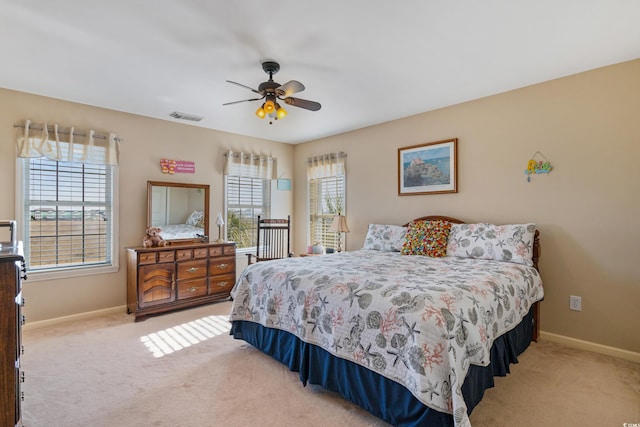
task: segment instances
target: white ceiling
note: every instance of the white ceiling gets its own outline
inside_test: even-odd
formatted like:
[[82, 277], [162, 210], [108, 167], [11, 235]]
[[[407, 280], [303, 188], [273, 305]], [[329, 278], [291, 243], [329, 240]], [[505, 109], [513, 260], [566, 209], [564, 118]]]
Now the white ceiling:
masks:
[[[0, 0], [0, 87], [173, 121], [169, 114], [176, 111], [205, 117], [194, 125], [288, 143], [298, 143], [372, 125], [627, 60], [640, 58], [640, 0], [327, 0], [319, 1], [289, 0], [260, 1], [256, 0], [110, 0], [102, 2], [82, 0]], [[231, 80], [255, 88], [269, 77], [260, 68], [264, 59], [277, 60], [282, 67], [273, 79], [281, 84], [294, 79], [304, 83], [306, 90], [293, 96], [320, 102], [323, 108], [315, 113], [288, 105], [288, 117], [272, 124], [255, 116], [259, 101], [223, 106], [225, 102], [254, 98], [255, 93], [224, 81]]]

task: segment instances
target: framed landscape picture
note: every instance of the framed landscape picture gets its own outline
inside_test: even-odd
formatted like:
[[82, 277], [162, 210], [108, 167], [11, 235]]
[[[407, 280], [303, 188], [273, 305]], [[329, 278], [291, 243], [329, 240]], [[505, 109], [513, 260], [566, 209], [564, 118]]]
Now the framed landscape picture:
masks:
[[398, 195], [407, 195], [457, 193], [457, 138], [405, 147], [398, 149]]

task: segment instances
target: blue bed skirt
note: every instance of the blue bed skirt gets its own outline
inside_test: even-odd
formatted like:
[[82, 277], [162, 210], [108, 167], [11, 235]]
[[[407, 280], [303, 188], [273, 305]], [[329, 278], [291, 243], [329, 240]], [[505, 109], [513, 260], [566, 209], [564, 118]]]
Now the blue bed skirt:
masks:
[[[233, 321], [230, 334], [235, 338], [243, 340], [284, 364], [292, 371], [297, 372], [303, 384], [312, 383], [335, 392], [378, 417], [395, 426], [454, 426], [452, 415], [436, 411], [426, 406], [417, 399], [403, 386], [350, 361], [336, 357], [316, 345], [305, 343], [289, 332], [267, 328], [249, 321]], [[509, 332], [495, 340], [491, 350], [491, 364], [486, 367], [472, 365], [468, 373], [462, 388], [469, 414], [481, 400], [485, 390], [494, 386], [494, 376], [505, 376], [509, 371], [509, 365], [517, 362], [517, 358], [530, 344], [532, 335], [533, 309], [531, 310], [521, 323]]]

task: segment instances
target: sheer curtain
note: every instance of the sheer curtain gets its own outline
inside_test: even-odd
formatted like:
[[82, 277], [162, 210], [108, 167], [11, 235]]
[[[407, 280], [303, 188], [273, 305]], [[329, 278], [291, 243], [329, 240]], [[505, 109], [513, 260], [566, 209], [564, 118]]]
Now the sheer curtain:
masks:
[[276, 159], [269, 156], [260, 155], [249, 153], [228, 151], [225, 155], [226, 158], [225, 163], [224, 174], [231, 176], [238, 176], [250, 178], [269, 179], [275, 179], [276, 175]]
[[343, 152], [335, 152], [313, 157], [307, 158], [307, 179], [313, 179], [324, 178], [345, 175], [346, 170], [345, 165], [347, 155]]
[[17, 156], [21, 158], [34, 158], [43, 157], [55, 161], [73, 162], [110, 165], [117, 166], [119, 158], [119, 139], [115, 133], [109, 133], [104, 135], [92, 130], [77, 129], [73, 127], [67, 128], [61, 128], [58, 124], [48, 125], [46, 122], [42, 124], [32, 123], [29, 119], [15, 125], [17, 129], [16, 141], [17, 147]]

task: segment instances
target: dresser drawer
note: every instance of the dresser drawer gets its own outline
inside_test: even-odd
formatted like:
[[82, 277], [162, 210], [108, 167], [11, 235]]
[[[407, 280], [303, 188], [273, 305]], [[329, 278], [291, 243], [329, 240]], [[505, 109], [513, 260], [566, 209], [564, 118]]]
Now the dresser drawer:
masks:
[[193, 258], [193, 256], [192, 249], [180, 249], [175, 251], [176, 253], [176, 260], [180, 261], [181, 260], [188, 260]]
[[188, 298], [202, 297], [207, 295], [207, 278], [203, 276], [203, 278], [187, 280], [180, 280], [178, 283], [178, 299], [180, 300]]
[[195, 278], [206, 277], [207, 273], [207, 267], [206, 260], [198, 260], [178, 262], [177, 265], [177, 276], [178, 280]]
[[209, 248], [209, 256], [214, 257], [221, 256], [223, 253], [223, 247], [221, 246], [214, 246]]
[[228, 274], [226, 275], [214, 276], [209, 279], [209, 293], [212, 294], [224, 292], [227, 293], [231, 290], [235, 283], [235, 274]]
[[143, 264], [152, 264], [156, 262], [156, 252], [148, 252], [146, 253], [139, 253], [138, 256], [138, 263], [142, 265]]
[[160, 251], [162, 252], [157, 252], [158, 258], [157, 262], [160, 263], [167, 262], [171, 262], [175, 261], [175, 252], [173, 251]]
[[213, 276], [221, 274], [226, 274], [235, 272], [235, 257], [221, 257], [219, 258], [213, 258], [209, 260], [209, 275]]
[[193, 258], [195, 259], [206, 258], [207, 256], [207, 252], [208, 252], [207, 248], [194, 248], [193, 251]]
[[235, 255], [236, 251], [236, 249], [235, 245], [229, 245], [223, 247], [223, 254], [226, 255]]

